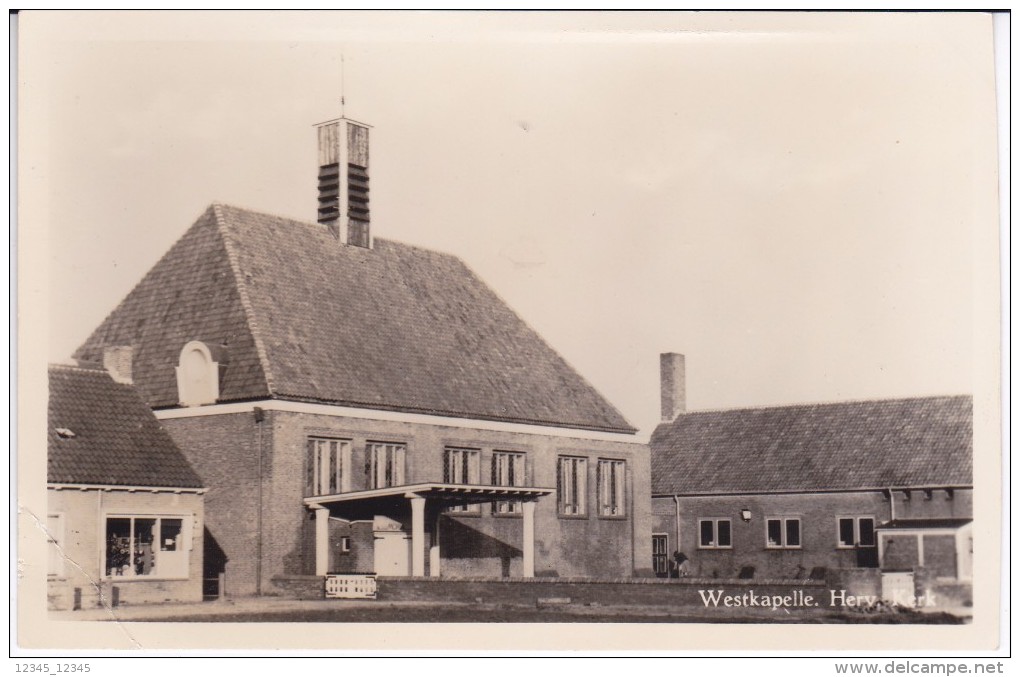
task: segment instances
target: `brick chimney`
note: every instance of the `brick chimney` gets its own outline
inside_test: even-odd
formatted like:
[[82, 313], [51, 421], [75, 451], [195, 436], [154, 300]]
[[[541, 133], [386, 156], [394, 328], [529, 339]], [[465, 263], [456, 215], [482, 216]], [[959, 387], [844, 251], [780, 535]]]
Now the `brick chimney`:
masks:
[[133, 384], [133, 346], [108, 346], [104, 348], [103, 359], [103, 366], [108, 371], [115, 382], [125, 384]]
[[663, 422], [672, 422], [680, 415], [686, 413], [685, 359], [684, 355], [676, 353], [661, 353], [660, 358], [660, 376], [661, 414]]
[[318, 203], [317, 220], [328, 227], [341, 243], [368, 248], [372, 247], [369, 205], [369, 126], [343, 117], [316, 125], [318, 140]]

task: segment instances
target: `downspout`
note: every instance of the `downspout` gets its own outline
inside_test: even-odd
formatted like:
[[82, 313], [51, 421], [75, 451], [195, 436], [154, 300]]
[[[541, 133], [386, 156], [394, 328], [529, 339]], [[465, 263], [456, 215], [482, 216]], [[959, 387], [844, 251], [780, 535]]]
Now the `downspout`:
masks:
[[98, 533], [102, 535], [97, 540], [99, 555], [99, 563], [98, 580], [101, 582], [96, 586], [99, 594], [99, 601], [102, 606], [109, 606], [104, 603], [104, 579], [108, 565], [106, 559], [108, 545], [107, 540], [106, 522], [104, 518], [103, 507], [103, 500], [104, 490], [100, 489], [97, 493], [97, 525]]
[[254, 407], [253, 411], [255, 423], [257, 428], [257, 523], [256, 546], [256, 596], [262, 596], [262, 562], [263, 540], [263, 462], [263, 432], [262, 423], [264, 419], [264, 411], [259, 407]]
[[674, 495], [673, 497], [675, 504], [676, 537], [675, 546], [675, 552], [680, 552], [681, 519], [680, 514], [680, 504], [678, 495]]
[[626, 496], [628, 504], [626, 507], [627, 513], [630, 517], [627, 521], [630, 529], [631, 545], [631, 562], [632, 576], [638, 575], [639, 564], [637, 557], [639, 547], [637, 541], [637, 530], [635, 527], [635, 523], [638, 517], [635, 512], [634, 479], [633, 471], [629, 463], [625, 467]]
[[894, 491], [892, 487], [888, 488], [890, 504], [890, 521], [895, 520], [895, 496]]

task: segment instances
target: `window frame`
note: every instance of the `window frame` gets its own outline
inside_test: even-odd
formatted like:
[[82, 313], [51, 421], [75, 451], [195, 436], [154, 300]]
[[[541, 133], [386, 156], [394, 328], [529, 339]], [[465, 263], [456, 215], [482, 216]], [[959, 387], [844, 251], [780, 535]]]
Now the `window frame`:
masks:
[[[836, 515], [836, 547], [840, 550], [852, 550], [858, 548], [878, 548], [878, 543], [877, 534], [875, 530], [876, 526], [876, 520], [874, 515], [867, 515], [856, 514], [852, 515]], [[854, 544], [845, 544], [842, 539], [840, 528], [841, 520], [852, 520]], [[861, 520], [870, 520], [872, 525], [871, 529], [873, 542], [869, 545], [860, 543], [860, 524]]]
[[[663, 577], [668, 578], [670, 573], [669, 533], [665, 532], [652, 532], [652, 570], [656, 577]], [[655, 553], [655, 543], [658, 538], [664, 543], [664, 548], [662, 553]], [[660, 576], [660, 572], [656, 569], [656, 565], [660, 557], [663, 565], [663, 569]]]
[[[625, 519], [628, 513], [627, 508], [627, 473], [626, 460], [614, 458], [598, 458], [596, 468], [596, 511], [599, 519]], [[612, 501], [618, 505], [607, 505], [603, 503], [603, 493], [606, 476], [602, 466], [607, 466], [611, 469], [617, 491], [613, 492]], [[611, 511], [614, 507], [617, 512], [605, 512], [607, 506]], [[618, 466], [621, 472], [615, 471]]]
[[[771, 550], [794, 550], [803, 548], [803, 521], [801, 516], [779, 515], [771, 515], [764, 518], [765, 532], [765, 548]], [[769, 526], [770, 522], [779, 522], [780, 526], [780, 543], [776, 544], [770, 543]], [[794, 545], [789, 545], [788, 526], [789, 522], [797, 522], [797, 529], [798, 543]]]
[[[326, 478], [328, 486], [334, 479], [337, 485], [337, 491], [333, 494], [340, 494], [352, 491], [353, 461], [353, 439], [316, 434], [306, 436], [306, 486], [307, 496], [322, 496], [333, 495], [328, 492], [316, 493], [317, 489], [321, 489], [323, 467], [321, 455], [324, 450], [332, 463], [332, 456], [329, 442], [337, 445], [336, 471]], [[326, 443], [325, 449], [319, 447], [317, 443]], [[316, 446], [315, 451], [311, 448], [314, 443]]]
[[[481, 483], [481, 449], [476, 447], [468, 447], [452, 445], [446, 445], [443, 450], [443, 483], [457, 485], [477, 485]], [[447, 507], [443, 512], [464, 515], [479, 515], [481, 511], [481, 504], [473, 503], [472, 504], [454, 505]], [[455, 476], [466, 473], [468, 477], [461, 477], [459, 482]], [[451, 458], [462, 457], [451, 465]]]
[[[706, 517], [697, 519], [698, 550], [733, 550], [733, 536], [732, 519], [724, 517]], [[725, 521], [728, 525], [729, 535], [729, 543], [726, 545], [719, 545], [719, 529], [718, 524]], [[712, 543], [707, 545], [702, 543], [702, 524], [707, 522], [712, 524]]]
[[[382, 489], [406, 485], [408, 446], [406, 442], [368, 440], [365, 445], [366, 452], [365, 458], [368, 489]], [[378, 463], [377, 452], [380, 448], [386, 451], [382, 464]], [[390, 455], [397, 450], [401, 451], [399, 464], [395, 458], [396, 454]], [[376, 483], [380, 475], [380, 466], [384, 483]], [[388, 474], [391, 480], [386, 484], [385, 479]]]
[[[587, 510], [588, 498], [588, 457], [584, 456], [568, 454], [557, 455], [556, 471], [557, 513], [560, 518], [571, 519], [587, 519], [589, 515]], [[574, 501], [568, 505], [565, 501], [567, 494], [564, 490], [564, 465], [567, 461], [572, 463], [571, 482]], [[573, 511], [565, 509], [573, 507]], [[579, 467], [584, 469], [579, 471]]]
[[[491, 480], [492, 486], [510, 487], [528, 487], [527, 469], [528, 465], [526, 452], [500, 449], [493, 449], [491, 457]], [[493, 516], [502, 517], [521, 517], [523, 513], [522, 500], [499, 500], [493, 501], [491, 509]], [[507, 475], [513, 478], [507, 477], [506, 482], [502, 482], [498, 472], [498, 464], [501, 457], [507, 457]], [[520, 459], [520, 471], [515, 471], [516, 464], [512, 459]]]
[[[100, 562], [100, 578], [105, 581], [132, 582], [176, 580], [189, 580], [192, 575], [191, 551], [194, 547], [194, 514], [162, 512], [158, 513], [130, 512], [113, 512], [103, 514], [101, 532], [103, 540]], [[162, 539], [163, 529], [163, 520], [180, 520], [181, 526], [175, 549], [171, 551], [165, 551], [161, 548], [153, 550], [154, 556], [154, 574], [148, 575], [135, 573], [116, 575], [109, 573], [108, 558], [110, 552], [109, 523], [111, 519], [130, 519], [129, 542], [134, 542], [135, 520], [154, 520], [153, 531]], [[183, 563], [183, 572], [170, 574], [160, 570], [160, 552], [180, 552]]]

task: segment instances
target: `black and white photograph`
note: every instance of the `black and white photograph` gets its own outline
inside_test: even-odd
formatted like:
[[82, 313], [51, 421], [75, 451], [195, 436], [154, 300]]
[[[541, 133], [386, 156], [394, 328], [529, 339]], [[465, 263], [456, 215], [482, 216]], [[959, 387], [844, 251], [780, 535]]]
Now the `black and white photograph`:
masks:
[[1003, 583], [1000, 322], [1000, 188], [993, 16], [984, 12], [30, 11], [17, 14], [17, 144], [18, 442], [16, 467], [19, 647], [46, 649], [503, 649], [524, 650], [993, 649], [998, 646]]

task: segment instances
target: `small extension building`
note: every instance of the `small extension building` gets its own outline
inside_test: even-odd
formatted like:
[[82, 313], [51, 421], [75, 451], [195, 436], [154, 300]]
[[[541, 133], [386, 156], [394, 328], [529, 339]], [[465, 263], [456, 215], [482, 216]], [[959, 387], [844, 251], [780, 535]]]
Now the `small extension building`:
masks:
[[658, 576], [668, 575], [671, 554], [678, 550], [688, 557], [691, 576], [730, 578], [820, 578], [832, 569], [880, 568], [884, 571], [923, 571], [939, 580], [966, 581], [971, 579], [972, 471], [972, 401], [970, 396], [933, 397], [689, 412], [685, 411], [683, 355], [665, 354], [661, 357], [663, 421], [651, 436], [654, 568]]
[[368, 126], [342, 118], [319, 125], [318, 224], [214, 204], [199, 218], [79, 349], [76, 358], [98, 360], [111, 351], [131, 355], [131, 378], [209, 488], [207, 496], [206, 578], [224, 573], [228, 595], [271, 594], [296, 577], [343, 573], [413, 576], [531, 577], [538, 576], [623, 577], [650, 573], [648, 452], [624, 417], [456, 257], [376, 237], [370, 231]]
[[198, 601], [202, 600], [203, 483], [130, 383], [116, 382], [102, 366], [49, 366], [48, 447], [47, 481], [48, 593], [50, 608], [61, 609], [168, 601]]

